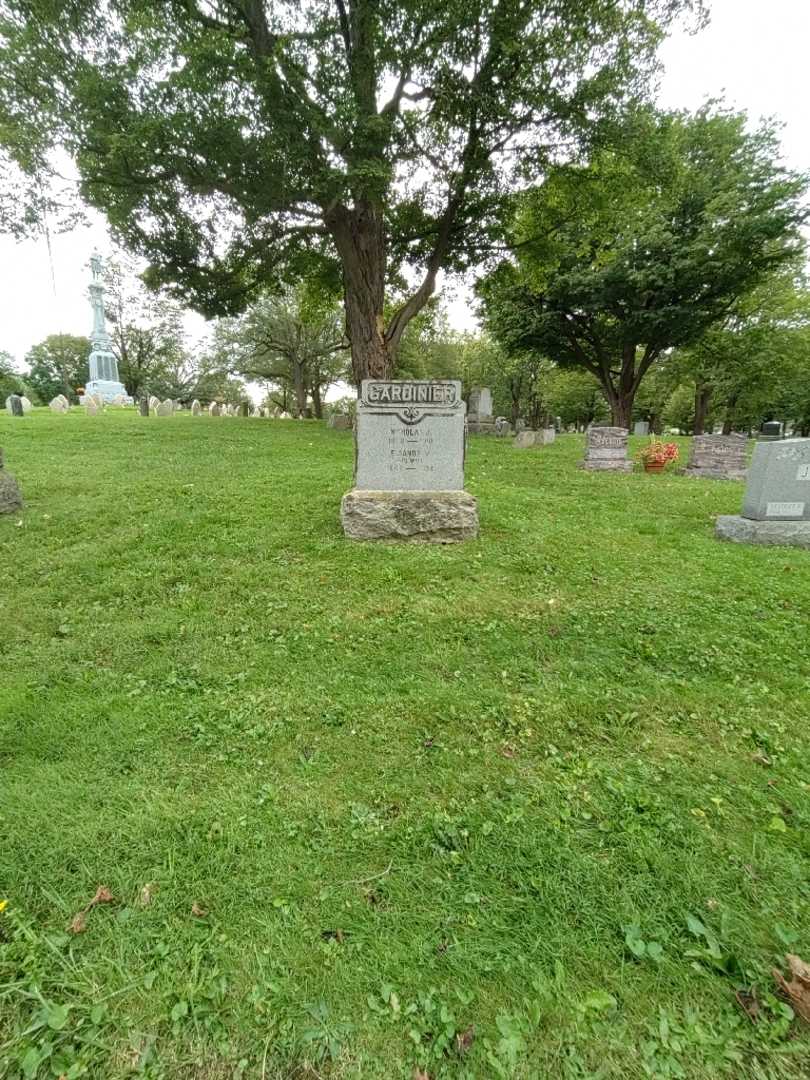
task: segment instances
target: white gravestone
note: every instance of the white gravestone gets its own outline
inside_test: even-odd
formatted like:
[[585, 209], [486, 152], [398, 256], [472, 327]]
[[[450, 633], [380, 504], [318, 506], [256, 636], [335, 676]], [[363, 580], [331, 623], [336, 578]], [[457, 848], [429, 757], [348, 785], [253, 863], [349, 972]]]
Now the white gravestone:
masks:
[[586, 456], [580, 467], [589, 471], [632, 471], [633, 463], [627, 459], [628, 430], [623, 428], [613, 426], [591, 426], [586, 433]]
[[399, 381], [363, 380], [357, 407], [355, 426], [355, 488], [342, 499], [341, 516], [345, 534], [354, 539], [407, 539], [446, 542], [475, 538], [478, 526], [476, 500], [464, 491], [465, 410], [460, 381], [403, 380]]
[[63, 413], [67, 412], [70, 406], [66, 397], [60, 394], [51, 400], [49, 404], [51, 411], [58, 413]]
[[210, 416], [220, 416], [220, 407], [217, 402], [212, 402], [209, 406], [208, 411]]
[[202, 409], [200, 403], [197, 399], [193, 399], [191, 406], [191, 412], [192, 416], [197, 416], [201, 415]]
[[757, 442], [749, 469], [741, 516], [722, 516], [718, 518], [716, 531], [719, 538], [735, 541], [759, 544], [810, 547], [810, 438]]
[[174, 402], [170, 399], [166, 399], [165, 401], [158, 405], [155, 411], [158, 417], [169, 417], [173, 415], [174, 411]]

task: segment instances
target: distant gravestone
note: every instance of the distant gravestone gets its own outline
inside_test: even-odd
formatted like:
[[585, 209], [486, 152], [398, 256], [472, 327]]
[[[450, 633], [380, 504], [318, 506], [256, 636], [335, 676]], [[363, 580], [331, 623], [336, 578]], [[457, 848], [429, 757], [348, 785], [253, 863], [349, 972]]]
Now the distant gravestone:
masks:
[[208, 412], [210, 416], [220, 416], [220, 408], [217, 402], [212, 402], [209, 406]]
[[286, 411], [283, 411], [280, 415], [279, 419], [290, 419], [291, 417], [290, 413]]
[[637, 436], [648, 436], [650, 432], [650, 426], [648, 421], [637, 421], [634, 425], [633, 433]]
[[13, 394], [6, 399], [6, 407], [9, 413], [13, 416], [20, 417], [24, 416], [24, 413], [21, 395]]
[[249, 406], [247, 402], [241, 402], [238, 407], [238, 415], [246, 419], [249, 415]]
[[539, 431], [529, 430], [525, 430], [517, 433], [512, 446], [517, 449], [522, 449], [547, 445], [553, 442], [556, 436], [555, 428], [548, 428]]
[[475, 386], [470, 390], [467, 418], [468, 431], [473, 434], [496, 434], [495, 421], [492, 412], [492, 398], [489, 387]]
[[741, 515], [720, 516], [717, 520], [716, 533], [719, 538], [744, 543], [794, 546], [810, 548], [810, 438], [756, 443], [750, 466]]
[[328, 418], [327, 427], [337, 430], [352, 430], [352, 417], [346, 414], [333, 414]]
[[760, 438], [765, 439], [782, 439], [784, 432], [784, 426], [782, 422], [774, 421], [770, 421], [762, 424]]
[[149, 397], [149, 407], [151, 411], [156, 411], [158, 407], [161, 403], [160, 399], [153, 395]]
[[530, 430], [524, 418], [520, 417], [516, 419], [514, 428], [516, 436], [517, 435], [526, 430]]
[[23, 507], [22, 498], [15, 477], [4, 469], [3, 453], [0, 447], [0, 513], [9, 513], [17, 511]]
[[20, 399], [24, 413], [29, 413], [33, 408], [31, 401], [23, 394]]
[[127, 396], [122, 394], [118, 394], [113, 397], [111, 402], [112, 406], [121, 407], [125, 406], [128, 402], [131, 403], [131, 398], [127, 400]]
[[747, 437], [743, 435], [698, 435], [693, 438], [688, 464], [683, 471], [684, 475], [700, 478], [739, 480], [745, 479], [747, 463]]
[[506, 418], [502, 417], [498, 417], [494, 423], [494, 427], [495, 435], [499, 437], [509, 437], [512, 433], [512, 426]]
[[146, 396], [142, 396], [139, 401], [139, 412], [141, 417], [148, 417], [150, 412], [150, 399]]
[[363, 380], [355, 420], [356, 460], [354, 489], [344, 496], [341, 506], [341, 519], [346, 536], [353, 539], [398, 539], [437, 542], [453, 542], [476, 538], [478, 530], [477, 501], [464, 490], [465, 410], [460, 381], [403, 380], [399, 381]]
[[56, 413], [66, 413], [69, 408], [69, 403], [63, 395], [58, 395], [49, 402], [49, 409]]
[[632, 471], [633, 463], [627, 459], [628, 429], [612, 426], [591, 426], [586, 433], [586, 456], [580, 467], [589, 471]]
[[271, 411], [269, 407], [270, 406], [265, 406], [263, 410], [263, 417], [268, 419], [271, 418]]
[[101, 409], [94, 397], [85, 397], [85, 412], [87, 416], [94, 416], [98, 415]]
[[202, 408], [198, 399], [193, 399], [191, 406], [191, 412], [192, 416], [199, 416], [202, 412]]
[[167, 399], [158, 405], [155, 411], [158, 417], [171, 417], [174, 412], [174, 404], [172, 400]]

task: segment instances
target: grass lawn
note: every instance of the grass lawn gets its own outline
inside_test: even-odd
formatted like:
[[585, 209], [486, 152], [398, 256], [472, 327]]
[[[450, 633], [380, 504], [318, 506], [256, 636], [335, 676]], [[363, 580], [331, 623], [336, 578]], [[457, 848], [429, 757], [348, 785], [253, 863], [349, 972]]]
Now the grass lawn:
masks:
[[[27, 500], [24, 512], [0, 520], [0, 901], [0, 1077], [297, 1078], [792, 1078], [810, 1075], [810, 1031], [773, 992], [771, 968], [791, 952], [810, 959], [808, 745], [810, 741], [810, 552], [721, 544], [713, 538], [713, 515], [739, 512], [743, 485], [666, 476], [586, 474], [576, 468], [584, 440], [566, 435], [547, 448], [519, 452], [496, 438], [471, 440], [467, 487], [480, 498], [481, 540], [458, 547], [349, 544], [339, 531], [338, 502], [351, 481], [352, 436], [315, 423], [207, 418], [140, 419], [133, 411], [59, 417], [39, 409], [23, 420], [0, 415], [0, 444]], [[87, 910], [82, 933], [66, 929], [103, 885], [114, 897]]]

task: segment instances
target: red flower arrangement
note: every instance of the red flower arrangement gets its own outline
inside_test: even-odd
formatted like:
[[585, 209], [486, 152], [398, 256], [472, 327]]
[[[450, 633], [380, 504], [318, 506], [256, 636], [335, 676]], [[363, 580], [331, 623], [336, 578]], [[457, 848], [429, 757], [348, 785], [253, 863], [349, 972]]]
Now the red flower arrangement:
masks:
[[670, 462], [678, 459], [679, 451], [676, 443], [665, 443], [654, 437], [650, 443], [639, 451], [637, 457], [646, 467], [651, 466], [657, 471]]

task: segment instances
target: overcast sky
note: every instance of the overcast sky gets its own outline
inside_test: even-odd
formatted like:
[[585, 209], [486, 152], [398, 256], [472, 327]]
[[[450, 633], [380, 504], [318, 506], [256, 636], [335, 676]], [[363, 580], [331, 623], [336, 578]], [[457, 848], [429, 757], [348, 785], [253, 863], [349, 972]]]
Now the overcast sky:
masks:
[[[795, 169], [810, 171], [810, 126], [807, 115], [810, 81], [807, 52], [810, 35], [810, 2], [804, 0], [710, 0], [711, 25], [695, 37], [679, 33], [664, 44], [660, 54], [665, 67], [659, 102], [666, 107], [696, 108], [708, 97], [724, 97], [727, 103], [746, 110], [753, 118], [776, 116], [785, 124], [782, 139], [785, 161]], [[86, 265], [94, 245], [104, 254], [111, 249], [100, 218], [93, 227], [51, 237], [50, 252], [44, 238], [16, 244], [9, 237], [0, 237], [0, 350], [8, 350], [20, 363], [29, 347], [51, 333], [89, 334], [92, 318], [86, 292], [89, 276]], [[459, 329], [475, 325], [464, 290], [453, 298], [448, 297], [451, 320]], [[203, 320], [194, 318], [188, 328], [197, 337], [204, 329]]]

